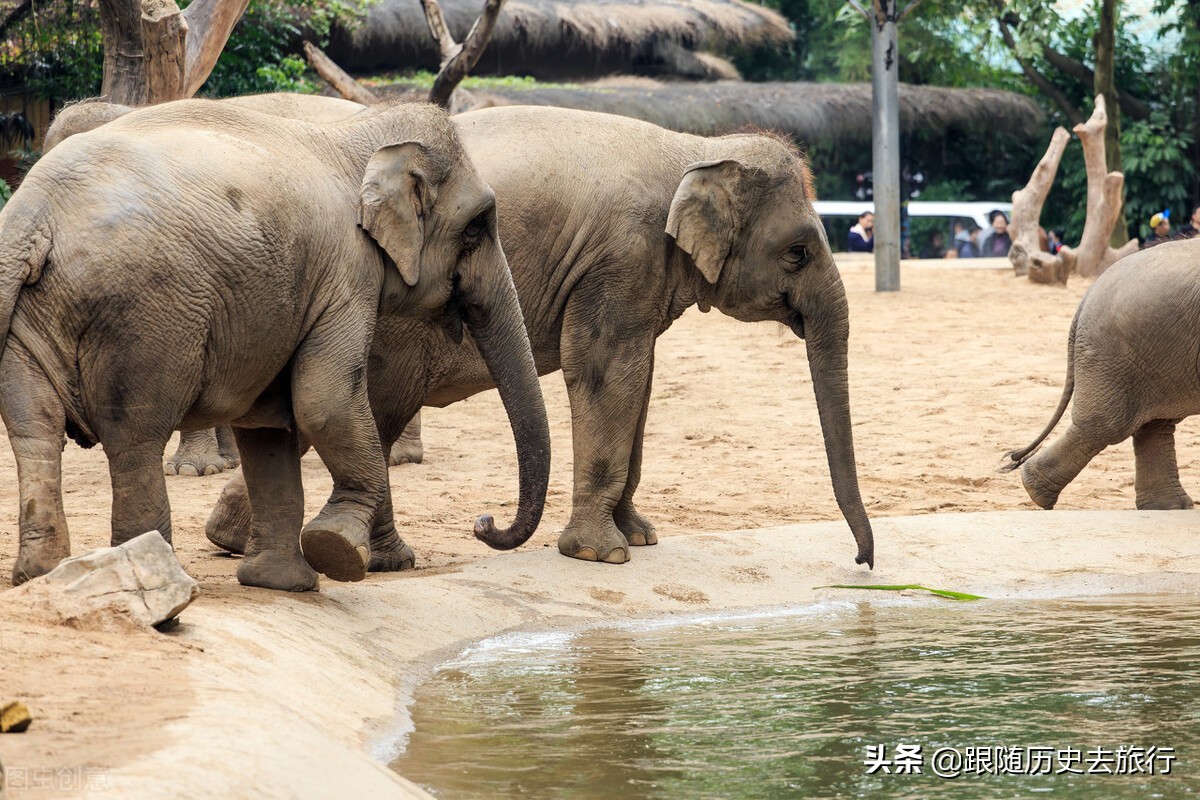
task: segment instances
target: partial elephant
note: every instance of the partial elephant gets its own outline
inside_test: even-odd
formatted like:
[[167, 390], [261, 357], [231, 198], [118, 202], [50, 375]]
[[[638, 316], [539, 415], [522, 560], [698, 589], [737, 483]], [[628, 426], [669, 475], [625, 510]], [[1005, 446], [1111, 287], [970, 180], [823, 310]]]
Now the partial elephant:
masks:
[[[181, 432], [176, 452], [163, 464], [166, 475], [196, 476], [216, 474], [238, 466], [240, 459], [232, 430], [227, 425], [216, 429], [208, 428]], [[276, 116], [321, 124], [341, 121], [365, 110], [365, 106], [341, 99], [284, 93], [274, 93], [225, 99], [221, 102]], [[68, 105], [57, 113], [43, 140], [43, 154], [48, 153], [61, 142], [74, 134], [88, 131], [133, 112], [133, 107], [96, 100], [86, 100]], [[418, 433], [417, 446], [421, 446]]]
[[[539, 373], [563, 370], [572, 408], [575, 472], [572, 516], [558, 542], [560, 553], [578, 558], [614, 563], [628, 561], [631, 546], [656, 543], [656, 527], [635, 508], [656, 340], [689, 306], [715, 307], [742, 321], [779, 320], [805, 339], [836, 498], [857, 542], [856, 562], [873, 564], [873, 536], [857, 484], [847, 382], [848, 307], [842, 282], [812, 203], [814, 198], [808, 166], [791, 146], [766, 134], [704, 138], [667, 131], [650, 124], [618, 116], [542, 107], [509, 107], [470, 112], [452, 117], [475, 164], [497, 193], [501, 234], [507, 249]], [[372, 350], [371, 401], [386, 452], [422, 405], [444, 406], [492, 386], [472, 338], [455, 345], [421, 322], [381, 319]], [[245, 488], [236, 476], [228, 485], [206, 528], [211, 541], [238, 552], [248, 530]], [[385, 520], [376, 530], [372, 548], [392, 547], [397, 539]]]
[[[1136, 505], [1138, 509], [1191, 509], [1193, 502], [1180, 483], [1174, 441], [1174, 428], [1180, 420], [1200, 412], [1200, 238], [1163, 244], [1125, 257], [1104, 272], [1086, 292], [1072, 323], [1068, 340], [1067, 376], [1060, 402], [1049, 424], [1029, 446], [1007, 454], [1003, 472], [1022, 466], [1022, 482], [1031, 499], [1042, 508], [1052, 509], [1064, 488], [1105, 448], [1134, 437]], [[1072, 422], [1064, 434], [1038, 453], [1038, 448], [1059, 422], [1073, 397]]]
[[[549, 435], [537, 377], [512, 280], [496, 234], [495, 196], [475, 171], [444, 112], [415, 103], [374, 109], [326, 127], [269, 117], [231, 104], [190, 100], [142, 109], [61, 143], [35, 166], [0, 215], [0, 407], [19, 468], [20, 542], [13, 583], [45, 573], [70, 552], [61, 491], [61, 454], [64, 431], [83, 446], [103, 444], [112, 476], [112, 544], [155, 528], [171, 540], [171, 519], [160, 455], [172, 431], [233, 424], [241, 452], [250, 513], [238, 577], [243, 584], [289, 590], [313, 589], [319, 572], [336, 580], [359, 580], [369, 566], [395, 569], [413, 554], [397, 538], [385, 552], [371, 553], [368, 537], [375, 518], [391, 517], [386, 468], [367, 396], [368, 354], [378, 315], [384, 313], [429, 319], [441, 336], [460, 338], [465, 323], [510, 411], [519, 452], [521, 496], [513, 527], [499, 532], [489, 516], [476, 523], [479, 538], [508, 544], [529, 538], [542, 514], [549, 463]], [[317, 517], [304, 526], [299, 436], [315, 446], [334, 478], [333, 494]]]

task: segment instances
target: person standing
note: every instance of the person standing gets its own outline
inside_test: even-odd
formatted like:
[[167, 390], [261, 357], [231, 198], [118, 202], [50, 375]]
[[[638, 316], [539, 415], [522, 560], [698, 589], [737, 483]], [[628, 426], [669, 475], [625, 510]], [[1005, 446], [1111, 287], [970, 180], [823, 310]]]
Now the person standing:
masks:
[[874, 214], [867, 210], [859, 216], [856, 224], [850, 228], [848, 236], [848, 251], [853, 252], [873, 252], [873, 230]]
[[984, 257], [1006, 257], [1012, 245], [1011, 235], [1007, 232], [1008, 218], [1002, 211], [996, 210], [990, 213], [991, 228], [980, 243], [979, 248], [979, 256]]

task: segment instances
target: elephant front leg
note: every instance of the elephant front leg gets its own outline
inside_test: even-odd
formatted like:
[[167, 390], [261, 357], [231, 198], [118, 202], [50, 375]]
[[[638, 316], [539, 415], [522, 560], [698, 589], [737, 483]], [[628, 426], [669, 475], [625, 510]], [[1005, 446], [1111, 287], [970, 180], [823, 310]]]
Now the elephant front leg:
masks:
[[295, 355], [292, 379], [293, 412], [299, 429], [317, 451], [333, 477], [333, 492], [322, 510], [301, 532], [301, 546], [306, 560], [316, 571], [338, 581], [356, 581], [364, 579], [370, 559], [369, 540], [376, 514], [387, 493], [387, 469], [376, 424], [369, 405], [365, 381], [371, 325], [369, 319], [331, 319], [316, 330]]
[[0, 360], [0, 409], [17, 465], [20, 503], [19, 518], [19, 547], [11, 582], [16, 585], [49, 572], [63, 559], [70, 555], [70, 544], [61, 491], [61, 463], [65, 425], [65, 412], [48, 379], [23, 346], [10, 337]]
[[236, 429], [235, 433], [242, 456], [245, 494], [252, 509], [252, 520], [244, 548], [245, 555], [237, 570], [238, 581], [244, 585], [287, 591], [308, 591], [317, 588], [318, 575], [307, 563], [301, 551], [299, 538], [303, 517], [303, 490], [300, 468], [300, 451], [297, 433], [293, 431], [264, 428], [260, 429]]
[[163, 466], [163, 470], [166, 475], [195, 476], [215, 474], [238, 467], [239, 457], [233, 434], [229, 428], [224, 426], [217, 429], [207, 429], [181, 432], [179, 444], [175, 453]]
[[651, 377], [647, 380], [643, 395], [640, 416], [632, 443], [631, 454], [624, 491], [613, 513], [615, 523], [631, 546], [644, 546], [657, 544], [657, 536], [654, 526], [635, 509], [633, 498], [640, 482], [644, 436], [652, 385], [653, 351], [651, 357]]
[[1022, 468], [1022, 482], [1032, 500], [1044, 509], [1053, 509], [1061, 492], [1108, 443], [1102, 439], [1089, 435], [1073, 422], [1064, 434], [1027, 461]]
[[1174, 439], [1174, 431], [1178, 420], [1157, 420], [1144, 425], [1134, 433], [1136, 505], [1139, 510], [1176, 510], [1193, 508], [1193, 502], [1180, 483]]
[[[616, 522], [616, 511], [629, 486], [630, 470], [653, 367], [653, 338], [623, 339], [602, 326], [600, 337], [592, 336], [596, 320], [581, 320], [568, 308], [563, 329], [562, 366], [571, 404], [574, 463], [573, 507], [571, 517], [557, 544], [562, 554], [580, 559], [619, 564], [629, 560], [629, 540]], [[632, 489], [627, 503], [622, 509], [621, 518], [633, 531]]]

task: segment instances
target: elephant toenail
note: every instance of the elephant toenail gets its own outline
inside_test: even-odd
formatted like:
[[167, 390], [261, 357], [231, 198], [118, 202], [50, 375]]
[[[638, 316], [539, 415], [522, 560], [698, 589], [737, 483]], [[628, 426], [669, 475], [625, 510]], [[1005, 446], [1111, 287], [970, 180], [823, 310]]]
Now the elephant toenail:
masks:
[[627, 551], [621, 548], [616, 548], [610, 552], [604, 559], [605, 563], [618, 564], [622, 564], [628, 561], [629, 559]]
[[627, 538], [630, 544], [634, 546], [644, 546], [648, 543], [645, 534], [641, 532], [636, 532], [630, 534]]
[[360, 545], [355, 548], [361, 558], [364, 566], [368, 565], [370, 560], [370, 555], [369, 550], [366, 546]]
[[574, 558], [591, 561], [598, 561], [598, 556], [595, 550], [590, 547], [583, 547], [576, 551]]

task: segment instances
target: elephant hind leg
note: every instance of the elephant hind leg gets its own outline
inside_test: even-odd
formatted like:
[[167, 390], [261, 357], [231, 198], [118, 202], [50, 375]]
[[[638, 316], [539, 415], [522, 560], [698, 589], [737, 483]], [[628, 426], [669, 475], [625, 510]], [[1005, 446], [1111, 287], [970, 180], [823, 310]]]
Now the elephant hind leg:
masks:
[[1134, 433], [1134, 445], [1136, 468], [1136, 507], [1142, 510], [1176, 510], [1193, 508], [1193, 502], [1180, 484], [1174, 440], [1174, 431], [1178, 420], [1155, 420], [1144, 425]]
[[226, 427], [219, 429], [208, 429], [182, 432], [176, 452], [162, 465], [165, 475], [195, 476], [212, 475], [237, 467], [239, 460], [236, 445], [233, 440], [232, 432]]
[[399, 439], [391, 447], [388, 456], [390, 466], [394, 466], [407, 463], [421, 464], [423, 460], [423, 443], [421, 437], [421, 419], [419, 411], [413, 417], [405, 428]]
[[19, 519], [19, 549], [12, 577], [13, 584], [17, 585], [48, 572], [70, 554], [69, 536], [62, 500], [61, 479], [65, 424], [65, 411], [49, 380], [27, 350], [14, 339], [9, 338], [0, 361], [0, 409], [17, 464], [20, 502]]
[[645, 546], [657, 544], [657, 535], [654, 525], [637, 511], [634, 504], [634, 495], [640, 483], [644, 434], [652, 385], [653, 359], [651, 365], [651, 379], [647, 381], [643, 395], [641, 412], [632, 444], [629, 467], [624, 491], [613, 512], [614, 522], [631, 546]]
[[1089, 462], [1112, 442], [1090, 435], [1073, 422], [1064, 434], [1027, 461], [1022, 468], [1022, 482], [1031, 499], [1042, 508], [1053, 509], [1061, 492], [1082, 470]]

